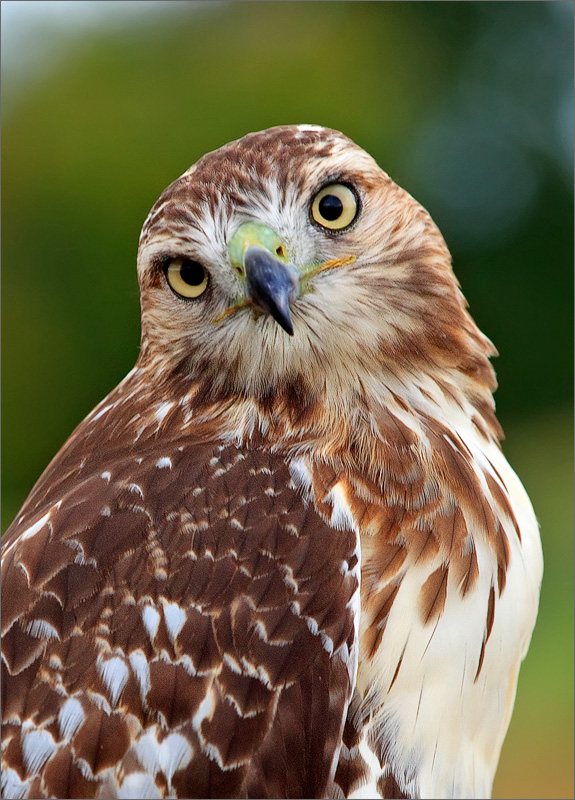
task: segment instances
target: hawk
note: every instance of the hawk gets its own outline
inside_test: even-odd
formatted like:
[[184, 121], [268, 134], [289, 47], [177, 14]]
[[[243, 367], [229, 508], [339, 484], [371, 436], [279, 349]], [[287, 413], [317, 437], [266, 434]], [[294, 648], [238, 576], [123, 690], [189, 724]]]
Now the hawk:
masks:
[[339, 132], [314, 125], [289, 125], [254, 133], [207, 154], [164, 191], [145, 220], [137, 254], [142, 313], [141, 351], [135, 367], [77, 428], [38, 481], [3, 541], [2, 654], [3, 790], [5, 798], [366, 798], [488, 798], [537, 611], [542, 564], [538, 527], [528, 497], [500, 449], [501, 431], [494, 414], [493, 346], [472, 321], [452, 270], [447, 246], [427, 212], [384, 173], [367, 153]]

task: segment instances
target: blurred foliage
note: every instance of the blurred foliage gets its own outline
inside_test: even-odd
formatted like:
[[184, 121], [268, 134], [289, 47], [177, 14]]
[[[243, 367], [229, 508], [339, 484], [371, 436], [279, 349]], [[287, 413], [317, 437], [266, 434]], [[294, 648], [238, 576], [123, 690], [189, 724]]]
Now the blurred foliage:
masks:
[[476, 320], [499, 348], [497, 409], [508, 434], [506, 450], [531, 494], [542, 525], [546, 562], [540, 621], [520, 681], [518, 700], [495, 788], [497, 797], [571, 797], [573, 776], [572, 449], [573, 348], [572, 343], [573, 252], [572, 121], [573, 3], [567, 2], [429, 3], [425, 2], [181, 3], [162, 14], [119, 22], [110, 3], [109, 22], [75, 35], [53, 26], [39, 33], [53, 53], [22, 76], [3, 68], [3, 241], [2, 348], [3, 362], [3, 530], [10, 522], [39, 474], [73, 428], [133, 365], [139, 346], [139, 307], [134, 262], [140, 225], [161, 190], [206, 151], [251, 131], [282, 123], [309, 122], [339, 128], [370, 152], [390, 175], [429, 208], [452, 250], [455, 268]]

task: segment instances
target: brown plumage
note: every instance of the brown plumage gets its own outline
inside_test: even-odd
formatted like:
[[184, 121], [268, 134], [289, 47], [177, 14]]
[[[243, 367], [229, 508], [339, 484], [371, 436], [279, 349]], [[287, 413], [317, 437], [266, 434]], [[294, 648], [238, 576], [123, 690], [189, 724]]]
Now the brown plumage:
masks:
[[207, 155], [164, 191], [143, 226], [138, 258], [142, 308], [142, 347], [135, 369], [77, 428], [36, 485], [3, 541], [2, 622], [3, 787], [5, 797], [487, 797], [513, 705], [519, 663], [525, 654], [536, 615], [542, 561], [537, 526], [523, 488], [502, 455], [492, 396], [496, 381], [488, 359], [495, 351], [467, 313], [442, 237], [425, 210], [385, 174], [366, 153], [338, 132], [315, 126], [285, 126], [249, 135]]

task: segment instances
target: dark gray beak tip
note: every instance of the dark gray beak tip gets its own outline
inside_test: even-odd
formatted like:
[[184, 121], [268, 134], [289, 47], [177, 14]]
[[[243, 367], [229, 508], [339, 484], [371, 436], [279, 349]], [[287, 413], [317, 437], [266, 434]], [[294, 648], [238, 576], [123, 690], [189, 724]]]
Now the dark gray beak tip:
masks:
[[289, 308], [283, 313], [275, 313], [270, 312], [276, 321], [290, 336], [294, 336], [294, 331], [290, 313]]
[[294, 335], [293, 325], [290, 312], [290, 305], [297, 295], [297, 288], [296, 281], [287, 265], [277, 259], [268, 250], [253, 244], [246, 251], [244, 257], [247, 291], [252, 302], [261, 310], [271, 315], [274, 319], [290, 336]]

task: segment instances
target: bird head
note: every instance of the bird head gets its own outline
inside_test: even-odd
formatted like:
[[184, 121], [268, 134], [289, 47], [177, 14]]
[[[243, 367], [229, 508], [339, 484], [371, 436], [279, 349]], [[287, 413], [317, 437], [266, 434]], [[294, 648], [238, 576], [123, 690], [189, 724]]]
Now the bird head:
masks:
[[158, 377], [177, 374], [185, 382], [202, 382], [213, 399], [230, 393], [259, 396], [290, 386], [344, 406], [359, 389], [376, 392], [393, 383], [403, 387], [412, 375], [435, 373], [465, 389], [493, 389], [495, 379], [487, 358], [494, 350], [467, 313], [443, 238], [427, 212], [377, 165], [373, 158], [340, 132], [313, 125], [294, 125], [273, 128], [249, 135], [207, 154], [165, 190], [149, 214], [141, 233], [138, 262], [142, 309], [142, 359], [155, 368]]

